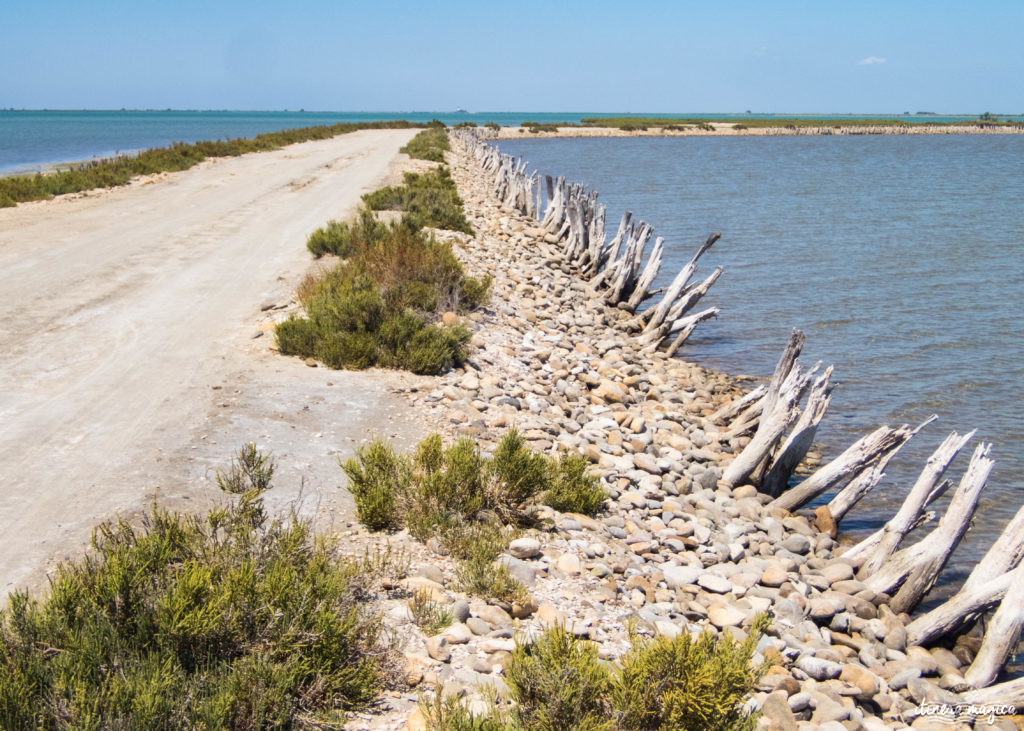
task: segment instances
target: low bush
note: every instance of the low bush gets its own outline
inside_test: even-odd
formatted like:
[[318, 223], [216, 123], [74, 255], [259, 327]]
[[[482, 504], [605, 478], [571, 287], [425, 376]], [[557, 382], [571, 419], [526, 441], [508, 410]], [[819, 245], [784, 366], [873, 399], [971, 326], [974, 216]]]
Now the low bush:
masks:
[[101, 188], [125, 185], [135, 176], [187, 169], [209, 157], [237, 156], [253, 152], [272, 150], [295, 143], [328, 138], [363, 129], [402, 129], [422, 126], [403, 121], [385, 121], [381, 122], [349, 123], [301, 128], [261, 134], [254, 137], [212, 141], [201, 141], [191, 144], [178, 142], [166, 147], [149, 149], [130, 156], [123, 156], [71, 166], [53, 173], [20, 176], [0, 177], [0, 207], [15, 205], [19, 202], [52, 198], [57, 195]]
[[525, 508], [536, 499], [596, 514], [605, 496], [597, 481], [584, 473], [586, 463], [582, 458], [563, 455], [555, 459], [532, 451], [515, 429], [506, 434], [489, 460], [481, 454], [473, 441], [465, 438], [446, 448], [436, 433], [421, 442], [412, 457], [397, 454], [392, 447], [379, 439], [362, 448], [342, 466], [349, 479], [349, 489], [355, 499], [359, 520], [372, 530], [393, 530], [405, 526], [413, 536], [424, 541], [435, 536], [461, 562], [458, 574], [459, 584], [465, 592], [511, 602], [525, 597], [524, 590], [504, 566], [494, 562], [506, 550], [516, 528], [532, 522]]
[[[412, 534], [422, 540], [439, 534], [454, 552], [458, 552], [446, 532], [453, 527], [493, 518], [506, 525], [525, 525], [530, 522], [523, 508], [536, 499], [546, 502], [553, 497], [560, 505], [586, 509], [587, 514], [593, 515], [600, 509], [604, 495], [596, 480], [585, 473], [586, 462], [582, 457], [566, 455], [552, 458], [531, 450], [517, 430], [512, 429], [503, 437], [490, 460], [482, 455], [473, 440], [465, 438], [446, 448], [436, 433], [419, 444], [412, 458], [396, 454], [391, 446], [378, 439], [357, 451], [356, 457], [343, 464], [358, 510], [365, 499], [367, 511], [376, 502], [396, 506], [386, 521], [374, 518], [367, 525], [407, 526]], [[381, 491], [389, 493], [387, 500], [363, 498]], [[586, 500], [575, 499], [578, 494], [586, 494]]]
[[505, 677], [512, 703], [509, 709], [495, 703], [490, 714], [474, 717], [455, 703], [440, 699], [420, 705], [431, 728], [446, 731], [458, 729], [554, 729], [704, 731], [754, 729], [758, 717], [744, 712], [742, 705], [766, 670], [766, 664], [755, 666], [752, 660], [756, 645], [769, 623], [769, 615], [758, 615], [746, 639], [738, 643], [727, 633], [717, 637], [709, 629], [695, 639], [685, 632], [674, 638], [660, 636], [649, 640], [633, 633], [631, 650], [616, 665], [598, 660], [597, 644], [577, 638], [561, 626], [553, 626], [542, 633], [532, 644], [518, 644], [511, 656]]
[[579, 454], [562, 453], [554, 466], [558, 476], [544, 493], [542, 502], [561, 512], [573, 512], [592, 516], [600, 510], [605, 499], [604, 491], [596, 481], [586, 473], [587, 467], [587, 460]]
[[344, 258], [351, 256], [358, 247], [377, 243], [387, 235], [388, 225], [378, 221], [371, 210], [363, 207], [353, 222], [329, 221], [325, 226], [313, 232], [307, 242], [307, 248], [317, 259], [326, 254], [332, 254]]
[[[406, 145], [401, 148], [400, 152], [406, 153], [413, 158], [422, 159], [437, 162], [445, 162], [444, 152], [450, 149], [447, 131], [443, 126], [440, 127], [431, 127], [419, 133]], [[468, 126], [467, 122], [457, 126]]]
[[295, 517], [279, 521], [266, 520], [261, 497], [273, 475], [272, 462], [249, 444], [218, 480], [226, 490], [242, 496], [204, 516], [181, 516], [155, 507], [135, 526], [121, 520], [102, 524], [93, 531], [93, 551], [83, 559], [61, 565], [42, 601], [16, 591], [0, 616], [0, 728], [221, 728], [244, 729], [341, 725], [345, 712], [371, 703], [385, 679], [379, 615], [367, 610], [368, 564], [340, 560], [330, 542], [313, 536], [309, 525]]
[[414, 225], [439, 228], [473, 234], [473, 230], [464, 214], [463, 203], [447, 167], [442, 166], [424, 173], [404, 172], [404, 185], [383, 188], [363, 196], [364, 201], [371, 210], [402, 210]]
[[501, 126], [497, 123], [492, 121], [488, 121], [484, 126], [486, 128], [491, 130], [496, 131], [500, 130]]
[[[297, 291], [307, 315], [303, 318], [293, 316], [275, 326], [278, 346], [282, 353], [316, 358], [331, 368], [360, 369], [376, 365], [427, 374], [440, 374], [465, 361], [470, 334], [463, 325], [443, 326], [430, 322], [446, 311], [468, 311], [486, 302], [491, 279], [467, 277], [449, 245], [438, 241], [407, 219], [389, 224], [378, 223], [369, 211], [361, 213], [361, 222], [334, 225], [336, 254], [343, 249], [349, 258], [323, 273], [306, 279]], [[332, 229], [329, 225], [316, 240], [326, 242]]]

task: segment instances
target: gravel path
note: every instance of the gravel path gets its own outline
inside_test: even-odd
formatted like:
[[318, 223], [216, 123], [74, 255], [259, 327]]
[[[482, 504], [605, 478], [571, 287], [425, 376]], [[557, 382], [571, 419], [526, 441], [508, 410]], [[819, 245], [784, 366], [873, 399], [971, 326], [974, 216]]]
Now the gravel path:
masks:
[[0, 549], [0, 596], [20, 587], [36, 588], [56, 561], [82, 552], [94, 524], [115, 514], [130, 516], [156, 499], [171, 507], [202, 507], [219, 498], [212, 477], [242, 442], [253, 441], [276, 454], [279, 475], [267, 505], [283, 507], [301, 495], [307, 513], [349, 503], [336, 460], [373, 429], [402, 443], [422, 435], [406, 408], [389, 391], [416, 383], [415, 376], [377, 371], [356, 374], [325, 371], [272, 353], [272, 333], [256, 338], [292, 307], [291, 292], [310, 264], [304, 241], [310, 230], [353, 211], [361, 194], [379, 186], [401, 161], [398, 150], [416, 130], [373, 130], [236, 158], [209, 160], [185, 172], [153, 176], [126, 187], [0, 209]]

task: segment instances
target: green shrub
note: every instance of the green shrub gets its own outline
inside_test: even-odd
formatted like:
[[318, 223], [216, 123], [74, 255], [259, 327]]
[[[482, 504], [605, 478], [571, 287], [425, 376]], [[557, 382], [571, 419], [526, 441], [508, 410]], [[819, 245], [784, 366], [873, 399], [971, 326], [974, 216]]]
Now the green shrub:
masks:
[[354, 459], [350, 459], [341, 465], [349, 480], [348, 488], [355, 501], [358, 519], [371, 530], [388, 530], [400, 527], [402, 519], [399, 509], [399, 501], [404, 499], [412, 480], [412, 472], [409, 460], [396, 454], [392, 448], [381, 440], [375, 440], [367, 446], [359, 448]]
[[601, 510], [606, 496], [598, 481], [586, 473], [588, 465], [587, 460], [579, 454], [564, 453], [559, 456], [556, 468], [558, 477], [544, 493], [542, 499], [545, 504], [561, 512], [572, 512], [593, 516]]
[[444, 162], [444, 152], [450, 149], [446, 128], [442, 127], [431, 127], [419, 133], [406, 145], [401, 148], [400, 152], [407, 153], [411, 158], [423, 159], [436, 162]]
[[[427, 528], [426, 534], [437, 534], [453, 556], [459, 560], [456, 576], [458, 587], [468, 594], [509, 602], [524, 600], [528, 595], [526, 588], [512, 576], [506, 565], [495, 563], [500, 555], [505, 552], [515, 534], [512, 528], [492, 519], [470, 520], [449, 513], [438, 522], [431, 524], [425, 513], [421, 524]], [[417, 520], [417, 515], [410, 515], [410, 533]]]
[[612, 729], [608, 717], [608, 701], [613, 685], [612, 672], [598, 660], [598, 647], [595, 643], [577, 639], [562, 627], [555, 626], [542, 633], [533, 644], [517, 646], [512, 654], [505, 677], [516, 705], [512, 713], [523, 729]]
[[247, 446], [221, 479], [233, 492], [248, 487], [242, 497], [203, 516], [181, 516], [154, 507], [136, 526], [120, 520], [99, 525], [93, 535], [93, 552], [80, 560], [60, 565], [46, 597], [38, 602], [23, 592], [14, 592], [0, 618], [0, 728], [274, 728], [339, 723], [345, 711], [369, 704], [382, 682], [379, 616], [366, 610], [367, 565], [339, 560], [331, 542], [313, 538], [309, 525], [296, 518], [266, 523], [260, 494], [269, 484], [272, 461]]
[[672, 639], [662, 636], [648, 640], [634, 636], [631, 650], [624, 658], [614, 680], [611, 698], [619, 727], [638, 729], [754, 729], [757, 718], [743, 713], [742, 702], [767, 670], [767, 664], [752, 668], [751, 663], [757, 643], [770, 622], [770, 615], [758, 615], [744, 642], [736, 642], [727, 631], [719, 637], [707, 629], [695, 639], [685, 632]]
[[323, 227], [313, 232], [307, 242], [307, 248], [317, 259], [326, 254], [331, 254], [344, 258], [351, 256], [357, 247], [378, 242], [386, 236], [388, 228], [387, 224], [378, 221], [371, 210], [363, 207], [353, 222], [330, 221]]
[[[449, 244], [440, 242], [407, 219], [390, 225], [378, 224], [365, 209], [360, 224], [339, 224], [332, 229], [345, 237], [349, 258], [321, 274], [311, 276], [299, 287], [298, 296], [306, 311], [306, 318], [291, 317], [274, 328], [281, 353], [315, 357], [331, 368], [361, 369], [375, 365], [404, 369], [423, 374], [439, 374], [466, 361], [471, 333], [462, 325], [442, 326], [429, 323], [447, 310], [464, 311], [485, 302], [492, 279], [467, 277]], [[325, 242], [331, 227], [322, 230], [317, 248], [330, 248]]]
[[[420, 443], [411, 459], [397, 456], [390, 446], [375, 441], [372, 452], [357, 451], [356, 460], [345, 464], [345, 471], [353, 481], [350, 487], [359, 505], [359, 493], [367, 483], [388, 485], [399, 514], [392, 528], [404, 523], [420, 541], [438, 535], [452, 553], [461, 558], [481, 550], [478, 544], [464, 551], [457, 545], [463, 533], [475, 533], [473, 540], [478, 542], [490, 534], [490, 545], [498, 547], [491, 559], [502, 553], [507, 543], [507, 536], [498, 539], [479, 524], [526, 525], [530, 523], [524, 508], [538, 498], [555, 502], [563, 508], [592, 515], [603, 505], [604, 493], [595, 479], [586, 474], [587, 462], [579, 455], [564, 455], [554, 458], [532, 451], [517, 430], [512, 429], [504, 435], [490, 460], [481, 455], [474, 441], [466, 437], [445, 448], [439, 435], [431, 435]], [[406, 466], [403, 480], [394, 479], [396, 459]]]
[[442, 166], [424, 173], [404, 172], [404, 185], [383, 188], [363, 196], [364, 201], [371, 210], [400, 210], [405, 212], [416, 226], [426, 226], [473, 234], [473, 230], [464, 214], [462, 201], [458, 194], [456, 186], [447, 167]]
[[497, 123], [492, 121], [488, 121], [484, 126], [485, 128], [496, 131], [500, 130], [501, 126]]
[[277, 324], [274, 329], [276, 341], [280, 352], [287, 355], [297, 355], [303, 357], [313, 357], [319, 336], [317, 327], [311, 320], [290, 315], [287, 319]]
[[371, 367], [378, 361], [378, 355], [375, 340], [373, 333], [358, 330], [347, 332], [334, 332], [324, 335], [318, 342], [314, 353], [315, 357], [327, 366], [334, 369], [361, 370]]
[[505, 676], [512, 705], [507, 711], [496, 707], [487, 716], [472, 718], [467, 712], [441, 700], [421, 706], [437, 728], [528, 729], [562, 729], [692, 731], [736, 731], [756, 728], [757, 716], [744, 714], [743, 701], [753, 690], [768, 666], [751, 666], [756, 646], [771, 619], [768, 615], [758, 615], [745, 641], [736, 643], [727, 632], [718, 638], [709, 629], [695, 639], [685, 632], [671, 639], [662, 635], [649, 640], [633, 633], [630, 650], [617, 665], [599, 661], [597, 644], [576, 638], [561, 625], [548, 628], [531, 644], [518, 644], [513, 652]]
[[428, 326], [418, 331], [406, 345], [402, 357], [403, 366], [414, 373], [425, 375], [438, 375], [465, 363], [467, 355], [466, 349], [472, 335], [463, 325], [459, 324], [451, 327]]

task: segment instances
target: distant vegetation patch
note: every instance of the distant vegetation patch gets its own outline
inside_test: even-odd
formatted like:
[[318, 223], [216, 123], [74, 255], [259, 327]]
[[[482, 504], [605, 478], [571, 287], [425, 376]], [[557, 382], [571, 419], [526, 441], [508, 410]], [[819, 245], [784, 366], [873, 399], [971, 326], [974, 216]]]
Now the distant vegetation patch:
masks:
[[137, 526], [120, 520], [96, 527], [91, 554], [60, 566], [44, 599], [36, 601], [23, 592], [14, 592], [0, 618], [0, 727], [6, 729], [339, 728], [347, 711], [367, 706], [385, 683], [388, 652], [380, 637], [380, 616], [368, 609], [369, 590], [384, 563], [341, 559], [332, 543], [300, 519], [268, 520], [261, 500], [273, 474], [273, 461], [250, 444], [218, 479], [225, 491], [233, 493], [232, 502], [203, 516], [184, 516], [153, 508]]
[[175, 143], [167, 147], [149, 149], [138, 154], [76, 165], [54, 173], [5, 177], [0, 177], [0, 207], [14, 205], [20, 202], [48, 199], [57, 195], [125, 185], [135, 176], [188, 169], [207, 158], [237, 156], [253, 152], [272, 150], [300, 142], [324, 139], [364, 129], [402, 129], [423, 126], [403, 121], [383, 121], [381, 122], [349, 123], [301, 128], [261, 134], [251, 138], [241, 138], [223, 141], [202, 141], [191, 144]]

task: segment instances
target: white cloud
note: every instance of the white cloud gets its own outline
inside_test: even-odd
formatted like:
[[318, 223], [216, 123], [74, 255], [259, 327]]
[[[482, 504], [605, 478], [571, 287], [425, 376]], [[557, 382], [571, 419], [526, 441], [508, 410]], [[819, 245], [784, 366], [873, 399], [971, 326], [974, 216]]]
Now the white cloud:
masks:
[[886, 63], [887, 59], [879, 57], [874, 56], [870, 56], [857, 62], [857, 65], [878, 65]]

